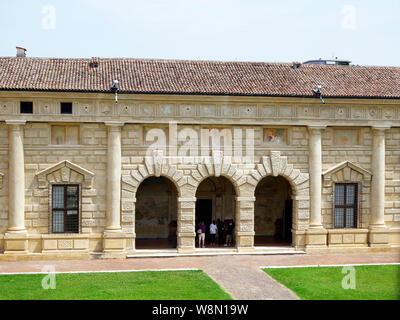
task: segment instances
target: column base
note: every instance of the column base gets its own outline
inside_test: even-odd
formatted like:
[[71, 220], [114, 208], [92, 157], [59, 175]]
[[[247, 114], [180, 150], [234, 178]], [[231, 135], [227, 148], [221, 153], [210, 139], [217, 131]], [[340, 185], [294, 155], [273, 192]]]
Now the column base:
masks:
[[5, 234], [4, 239], [4, 254], [27, 254], [28, 252], [28, 235], [26, 231], [11, 231], [11, 230]]
[[105, 231], [103, 235], [103, 253], [124, 253], [132, 239], [132, 235], [128, 235], [121, 232], [111, 232]]
[[195, 240], [196, 236], [195, 233], [190, 232], [186, 233], [182, 233], [182, 232], [177, 234], [178, 240], [177, 238], [178, 253], [193, 253], [195, 250]]
[[253, 252], [254, 250], [254, 239], [255, 233], [253, 232], [237, 232], [235, 235], [236, 246], [239, 252], [240, 249], [243, 253], [243, 251], [248, 249], [253, 248]]
[[384, 226], [370, 226], [370, 230], [368, 236], [369, 247], [389, 247], [389, 228], [383, 225]]
[[322, 227], [316, 227], [314, 228], [309, 228], [306, 232], [305, 243], [306, 241], [306, 249], [315, 249], [313, 248], [322, 249], [327, 248], [327, 239], [328, 231]]

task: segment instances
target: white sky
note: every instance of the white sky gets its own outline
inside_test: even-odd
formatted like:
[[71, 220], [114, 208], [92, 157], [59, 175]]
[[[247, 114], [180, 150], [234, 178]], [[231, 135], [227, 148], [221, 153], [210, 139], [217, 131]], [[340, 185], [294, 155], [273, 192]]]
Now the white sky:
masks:
[[16, 0], [0, 2], [0, 29], [1, 35], [0, 56], [15, 56], [15, 46], [22, 46], [28, 49], [28, 56], [39, 57], [118, 57], [253, 61], [280, 62], [305, 61], [311, 59], [337, 57], [350, 60], [355, 64], [400, 66], [400, 0], [355, 0], [351, 1], [281, 0], [148, 0], [137, 1], [116, 0]]

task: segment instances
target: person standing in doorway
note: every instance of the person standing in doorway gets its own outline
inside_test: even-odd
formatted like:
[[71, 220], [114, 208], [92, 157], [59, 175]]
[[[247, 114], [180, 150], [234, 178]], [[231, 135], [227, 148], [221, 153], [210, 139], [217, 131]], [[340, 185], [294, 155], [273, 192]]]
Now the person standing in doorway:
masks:
[[230, 246], [232, 245], [233, 229], [234, 231], [233, 222], [231, 221], [229, 221], [227, 228], [226, 241], [225, 246]]
[[203, 221], [201, 221], [197, 229], [198, 229], [197, 233], [199, 238], [198, 243], [199, 248], [205, 248], [205, 239], [206, 227]]
[[214, 220], [213, 220], [209, 227], [210, 233], [210, 242], [211, 246], [215, 246], [215, 240], [217, 231], [217, 227]]
[[225, 243], [224, 234], [224, 224], [219, 218], [217, 221], [218, 237], [218, 243], [219, 245], [223, 245]]

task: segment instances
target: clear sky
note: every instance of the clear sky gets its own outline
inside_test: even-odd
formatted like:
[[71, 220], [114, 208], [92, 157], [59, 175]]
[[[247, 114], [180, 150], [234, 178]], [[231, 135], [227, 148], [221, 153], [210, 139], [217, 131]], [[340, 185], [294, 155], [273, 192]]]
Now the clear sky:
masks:
[[400, 0], [338, 0], [332, 1], [310, 0], [119, 0], [0, 0], [0, 56], [15, 56], [15, 45], [28, 48], [28, 57], [119, 57], [214, 60], [279, 62], [305, 61], [311, 59], [336, 57], [351, 60], [354, 64], [400, 66]]

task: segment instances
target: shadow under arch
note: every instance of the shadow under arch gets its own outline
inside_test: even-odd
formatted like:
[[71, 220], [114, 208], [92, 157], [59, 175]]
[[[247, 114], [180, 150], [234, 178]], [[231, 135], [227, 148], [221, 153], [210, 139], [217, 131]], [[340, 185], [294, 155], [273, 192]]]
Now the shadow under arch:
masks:
[[[234, 246], [234, 241], [235, 231], [234, 233], [237, 206], [236, 205], [236, 201], [238, 193], [238, 187], [235, 183], [229, 176], [223, 175], [217, 176], [213, 175], [209, 175], [200, 180], [196, 188], [195, 199], [196, 197], [195, 216], [195, 225], [197, 226], [202, 220], [206, 226], [206, 246], [224, 246], [225, 244], [229, 244], [229, 246]], [[212, 221], [215, 221], [218, 227], [217, 238], [214, 240], [209, 231], [209, 227]], [[229, 241], [229, 234], [233, 240]]]
[[292, 234], [295, 191], [290, 181], [285, 177], [280, 175], [276, 176], [269, 175], [262, 178], [257, 184], [254, 190], [255, 203], [254, 206], [254, 229], [255, 233], [254, 246], [272, 246], [291, 245], [293, 240]]
[[178, 218], [178, 204], [179, 190], [173, 180], [166, 176], [162, 175], [158, 177], [151, 175], [141, 181], [134, 194], [136, 202], [134, 215], [135, 217], [136, 249], [161, 249], [176, 248], [177, 244], [177, 238], [176, 238]]

